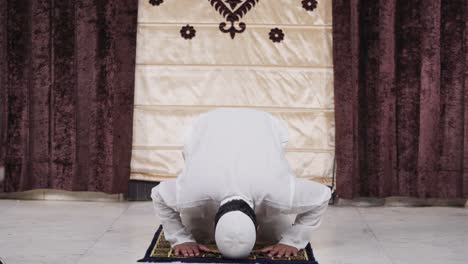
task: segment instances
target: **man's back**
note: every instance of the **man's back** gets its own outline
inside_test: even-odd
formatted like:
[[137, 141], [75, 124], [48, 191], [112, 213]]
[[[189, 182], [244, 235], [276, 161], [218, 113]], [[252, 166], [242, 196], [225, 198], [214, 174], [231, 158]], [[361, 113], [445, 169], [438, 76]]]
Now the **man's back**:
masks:
[[178, 183], [178, 206], [193, 206], [194, 202], [208, 200], [220, 201], [229, 196], [239, 195], [256, 202], [270, 202], [286, 208], [290, 206], [294, 181], [294, 177], [284, 157], [283, 145], [287, 140], [286, 128], [279, 121], [267, 112], [250, 109], [223, 108], [205, 114], [196, 120], [187, 139], [184, 149], [186, 164], [184, 169], [177, 179]]

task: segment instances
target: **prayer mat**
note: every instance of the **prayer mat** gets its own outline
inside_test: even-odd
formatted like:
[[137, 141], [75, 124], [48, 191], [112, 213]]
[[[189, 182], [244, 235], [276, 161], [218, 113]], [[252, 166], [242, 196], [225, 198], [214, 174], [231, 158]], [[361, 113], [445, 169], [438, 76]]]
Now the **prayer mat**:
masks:
[[174, 262], [197, 263], [250, 263], [273, 264], [291, 263], [298, 264], [318, 264], [314, 257], [310, 242], [306, 247], [298, 252], [298, 256], [283, 257], [279, 258], [275, 257], [271, 258], [260, 252], [260, 249], [267, 246], [267, 245], [256, 244], [248, 258], [235, 260], [223, 258], [219, 252], [215, 244], [210, 244], [206, 245], [214, 252], [210, 253], [200, 252], [200, 256], [193, 257], [175, 256], [169, 242], [165, 239], [163, 229], [162, 231], [162, 226], [159, 226], [149, 247], [146, 252], [145, 257], [137, 262]]

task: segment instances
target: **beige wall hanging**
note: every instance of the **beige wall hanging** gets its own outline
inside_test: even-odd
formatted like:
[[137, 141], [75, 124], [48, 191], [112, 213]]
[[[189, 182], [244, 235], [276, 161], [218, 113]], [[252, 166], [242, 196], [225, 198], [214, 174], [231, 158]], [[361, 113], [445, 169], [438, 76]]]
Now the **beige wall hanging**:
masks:
[[219, 107], [248, 107], [266, 110], [283, 120], [288, 126], [291, 139], [287, 148], [286, 156], [297, 175], [331, 185], [334, 151], [334, 125], [331, 0], [145, 0], [140, 0], [139, 5], [133, 147], [131, 169], [131, 179], [157, 181], [176, 177], [183, 167], [183, 160], [181, 152], [184, 133], [191, 120], [200, 113]]

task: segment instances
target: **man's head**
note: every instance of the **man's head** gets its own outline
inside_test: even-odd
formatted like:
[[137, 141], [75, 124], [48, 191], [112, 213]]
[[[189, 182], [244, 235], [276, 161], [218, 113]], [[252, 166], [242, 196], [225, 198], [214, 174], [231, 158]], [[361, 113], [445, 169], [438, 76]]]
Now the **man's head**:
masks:
[[224, 257], [234, 259], [246, 258], [249, 255], [255, 244], [256, 238], [256, 219], [254, 210], [244, 201], [240, 199], [236, 199], [227, 202], [221, 205], [215, 217], [215, 238], [216, 244], [220, 252]]

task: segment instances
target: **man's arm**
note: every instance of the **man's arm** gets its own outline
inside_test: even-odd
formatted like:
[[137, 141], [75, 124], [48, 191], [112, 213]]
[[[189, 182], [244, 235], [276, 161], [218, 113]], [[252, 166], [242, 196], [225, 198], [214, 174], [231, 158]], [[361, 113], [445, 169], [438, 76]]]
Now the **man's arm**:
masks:
[[283, 233], [279, 243], [295, 247], [295, 248], [300, 249], [304, 248], [309, 242], [314, 230], [318, 228], [321, 222], [321, 218], [326, 210], [329, 201], [331, 197], [331, 190], [325, 185], [308, 180], [302, 179], [297, 179], [293, 204], [292, 213], [297, 214], [294, 224]]
[[262, 249], [262, 253], [267, 253], [271, 257], [275, 256], [280, 257], [284, 255], [288, 257], [292, 255], [297, 255], [299, 249], [305, 248], [314, 231], [320, 224], [322, 216], [328, 206], [328, 202], [331, 197], [331, 190], [326, 186], [309, 180], [301, 179], [296, 179], [296, 184], [294, 198], [292, 208], [282, 212], [286, 214], [297, 214], [294, 224], [293, 224], [282, 233], [278, 244], [266, 247]]
[[[167, 240], [171, 245], [173, 247], [179, 244], [187, 242], [196, 242], [192, 235], [185, 227], [182, 222], [179, 212], [175, 210], [165, 201], [161, 195], [162, 190], [165, 195], [175, 195], [175, 182], [176, 181], [172, 180], [162, 182], [157, 186], [152, 189], [151, 196], [154, 206], [156, 210], [159, 214], [160, 220], [163, 227], [165, 236]], [[173, 200], [175, 202], [175, 196]]]

